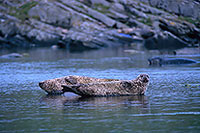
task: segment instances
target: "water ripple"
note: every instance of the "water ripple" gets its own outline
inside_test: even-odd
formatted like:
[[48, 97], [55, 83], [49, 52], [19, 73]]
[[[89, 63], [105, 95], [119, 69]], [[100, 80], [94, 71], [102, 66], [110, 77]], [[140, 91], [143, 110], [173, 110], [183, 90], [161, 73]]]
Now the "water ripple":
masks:
[[200, 112], [176, 112], [174, 113], [162, 113], [148, 114], [131, 114], [128, 116], [167, 116], [180, 115], [200, 115]]

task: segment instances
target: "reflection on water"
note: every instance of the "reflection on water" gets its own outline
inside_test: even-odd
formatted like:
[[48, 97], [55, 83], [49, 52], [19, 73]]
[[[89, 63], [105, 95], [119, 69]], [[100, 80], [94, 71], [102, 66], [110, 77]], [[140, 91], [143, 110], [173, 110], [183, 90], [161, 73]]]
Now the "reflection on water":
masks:
[[[130, 55], [124, 52], [124, 49], [109, 49], [97, 51], [88, 51], [81, 53], [70, 53], [64, 50], [40, 49], [35, 49], [31, 50], [13, 51], [11, 52], [28, 53], [28, 57], [16, 59], [0, 59], [0, 132], [98, 132], [159, 132], [199, 132], [200, 130], [200, 73], [200, 66], [197, 64], [190, 66], [177, 66], [149, 67], [147, 63], [147, 59], [153, 56], [158, 56], [151, 53], [139, 53]], [[60, 77], [68, 75], [77, 75], [101, 78], [112, 78], [130, 80], [142, 73], [146, 73], [150, 75], [150, 84], [145, 96], [106, 97], [84, 98], [68, 93], [61, 95], [53, 96], [47, 95], [44, 91], [39, 88], [38, 83], [43, 80]], [[181, 55], [195, 60], [200, 61], [200, 55]], [[10, 51], [2, 52], [0, 50], [0, 55], [7, 53]]]
[[87, 109], [89, 105], [91, 107], [89, 108], [97, 109], [100, 107], [104, 107], [104, 111], [116, 108], [122, 107], [124, 108], [129, 106], [141, 108], [148, 108], [148, 101], [146, 96], [132, 96], [114, 97], [86, 97], [74, 96], [56, 95], [48, 95], [41, 98], [41, 102], [45, 103], [45, 105], [47, 105], [50, 107], [54, 107], [57, 109], [65, 109], [69, 107], [70, 108], [76, 108], [77, 106], [77, 104], [79, 104], [78, 108], [85, 108]]

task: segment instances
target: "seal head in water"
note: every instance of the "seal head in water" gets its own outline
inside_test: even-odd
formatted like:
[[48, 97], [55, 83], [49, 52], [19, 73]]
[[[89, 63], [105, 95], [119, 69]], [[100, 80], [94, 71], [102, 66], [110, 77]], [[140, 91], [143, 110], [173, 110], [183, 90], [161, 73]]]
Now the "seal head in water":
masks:
[[149, 76], [146, 74], [140, 74], [136, 79], [132, 80], [125, 80], [117, 81], [103, 82], [91, 83], [85, 84], [67, 85], [62, 85], [64, 93], [65, 92], [73, 92], [78, 95], [86, 97], [97, 96], [119, 96], [138, 95], [144, 95], [149, 83]]

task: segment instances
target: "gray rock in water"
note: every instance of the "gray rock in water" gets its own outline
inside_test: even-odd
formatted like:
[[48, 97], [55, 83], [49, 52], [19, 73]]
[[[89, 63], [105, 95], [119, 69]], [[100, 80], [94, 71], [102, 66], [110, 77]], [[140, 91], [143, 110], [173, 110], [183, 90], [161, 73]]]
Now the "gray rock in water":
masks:
[[4, 58], [8, 59], [13, 58], [22, 58], [24, 56], [18, 53], [10, 53], [12, 54], [8, 54], [0, 56], [0, 58]]
[[189, 64], [198, 63], [194, 60], [185, 58], [164, 58], [158, 57], [155, 57], [148, 59], [148, 62], [150, 66], [155, 66], [170, 65], [178, 65], [185, 64]]

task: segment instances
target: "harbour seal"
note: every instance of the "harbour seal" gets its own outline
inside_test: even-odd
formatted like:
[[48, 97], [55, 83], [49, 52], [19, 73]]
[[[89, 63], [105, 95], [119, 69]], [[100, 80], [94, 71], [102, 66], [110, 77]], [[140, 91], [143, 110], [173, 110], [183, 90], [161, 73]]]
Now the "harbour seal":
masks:
[[148, 59], [148, 62], [150, 66], [155, 66], [170, 65], [174, 65], [172, 64], [176, 65], [183, 64], [188, 64], [197, 63], [195, 60], [183, 58], [164, 58], [158, 57], [155, 57]]
[[47, 80], [40, 82], [39, 83], [40, 88], [47, 92], [49, 94], [61, 94], [65, 93], [63, 91], [63, 87], [60, 86], [63, 85], [67, 85], [84, 84], [91, 83], [104, 82], [115, 81], [119, 81], [119, 79], [103, 79], [90, 77], [82, 76], [75, 76], [69, 75], [71, 76], [67, 76], [53, 79]]
[[106, 96], [120, 96], [139, 95], [144, 95], [149, 83], [149, 76], [146, 74], [140, 74], [136, 79], [132, 80], [111, 81], [107, 82], [91, 83], [85, 84], [67, 85], [62, 85], [64, 93], [65, 92], [72, 92], [81, 96], [86, 97]]

